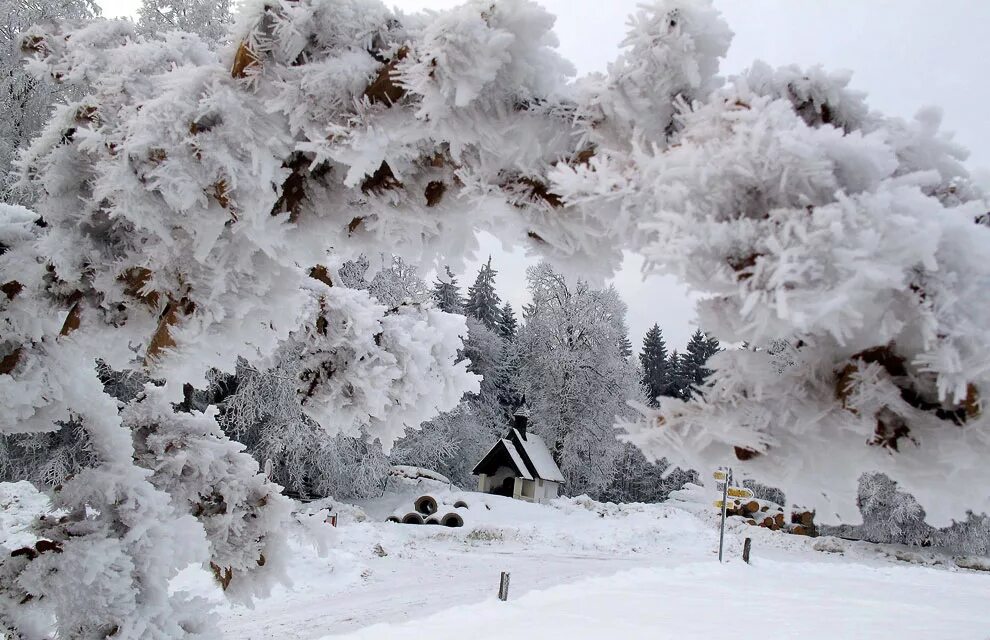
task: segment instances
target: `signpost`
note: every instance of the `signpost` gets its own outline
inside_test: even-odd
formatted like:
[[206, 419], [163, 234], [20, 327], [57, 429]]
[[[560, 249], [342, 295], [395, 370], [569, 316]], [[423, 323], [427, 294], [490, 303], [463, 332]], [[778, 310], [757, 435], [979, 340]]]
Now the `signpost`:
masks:
[[732, 472], [730, 467], [727, 471], [717, 471], [713, 474], [715, 479], [723, 481], [723, 493], [721, 503], [721, 521], [719, 543], [719, 558], [720, 564], [723, 560], [723, 555], [724, 533], [726, 518], [729, 485], [732, 479]]
[[[754, 499], [754, 492], [746, 487], [730, 486], [733, 480], [731, 467], [713, 472], [713, 476], [716, 481], [716, 485], [722, 493], [722, 499], [714, 501], [714, 507], [721, 509], [721, 517], [719, 543], [719, 561], [723, 563], [724, 537], [725, 527], [727, 516], [727, 511], [730, 507], [735, 510], [740, 510], [744, 501]], [[751, 539], [746, 537], [744, 545], [743, 558], [745, 562], [749, 563], [751, 544]]]
[[727, 490], [727, 494], [729, 497], [742, 499], [755, 497], [753, 491], [747, 488], [741, 487], [729, 487]]

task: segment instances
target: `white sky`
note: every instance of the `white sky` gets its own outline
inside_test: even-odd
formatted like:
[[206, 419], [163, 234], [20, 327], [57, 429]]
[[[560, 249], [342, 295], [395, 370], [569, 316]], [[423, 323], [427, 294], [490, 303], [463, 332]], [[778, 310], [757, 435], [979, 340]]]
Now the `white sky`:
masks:
[[[944, 128], [957, 133], [957, 139], [972, 150], [971, 167], [990, 168], [990, 80], [987, 72], [990, 44], [986, 29], [990, 22], [990, 1], [971, 0], [715, 0], [736, 35], [722, 71], [731, 75], [759, 58], [775, 66], [794, 63], [804, 66], [821, 64], [830, 69], [852, 69], [854, 87], [869, 92], [869, 106], [889, 114], [910, 117], [922, 106], [934, 104], [944, 108]], [[626, 16], [635, 10], [639, 0], [537, 0], [558, 17], [556, 29], [564, 55], [583, 73], [602, 70], [615, 57], [624, 34]], [[637, 259], [629, 257], [614, 282], [628, 304], [631, 338], [637, 350], [647, 328], [658, 321], [672, 347], [682, 348], [693, 329], [693, 305], [684, 289], [671, 279], [654, 277], [642, 280]], [[526, 299], [524, 283], [525, 267], [532, 263], [521, 254], [503, 250], [493, 238], [482, 238], [481, 253], [459, 280], [466, 287], [472, 281], [478, 265], [491, 251], [494, 265], [499, 271], [500, 295], [518, 309]], [[385, 0], [404, 11], [456, 6], [461, 0]], [[99, 0], [107, 16], [134, 15], [141, 0]]]

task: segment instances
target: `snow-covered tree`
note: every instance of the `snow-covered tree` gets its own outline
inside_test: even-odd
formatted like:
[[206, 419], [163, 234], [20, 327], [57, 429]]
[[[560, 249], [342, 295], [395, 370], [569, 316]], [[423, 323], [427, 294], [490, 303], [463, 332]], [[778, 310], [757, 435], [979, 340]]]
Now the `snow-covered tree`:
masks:
[[232, 10], [233, 0], [143, 0], [138, 12], [138, 23], [144, 33], [159, 34], [171, 31], [181, 31], [195, 33], [201, 36], [205, 42], [216, 44], [221, 43], [226, 39], [228, 28], [232, 20]]
[[610, 485], [602, 492], [601, 499], [618, 503], [639, 502], [662, 502], [668, 499], [671, 492], [681, 489], [688, 482], [698, 483], [698, 477], [695, 472], [676, 469], [668, 471], [669, 463], [664, 460], [650, 462], [636, 446], [625, 443], [616, 462], [616, 473]]
[[683, 354], [678, 357], [676, 366], [678, 370], [679, 388], [679, 397], [686, 399], [693, 397], [704, 384], [713, 372], [706, 366], [707, 361], [720, 350], [718, 339], [706, 335], [698, 328], [690, 339]]
[[405, 437], [397, 441], [389, 456], [391, 463], [422, 467], [439, 472], [451, 480], [455, 485], [467, 488], [473, 487], [477, 480], [471, 473], [474, 466], [500, 437], [504, 436], [505, 425], [494, 423], [491, 415], [486, 412], [484, 406], [466, 399], [452, 411], [443, 413], [423, 424], [421, 429], [409, 432]]
[[[198, 385], [213, 367], [231, 371], [239, 356], [259, 365], [289, 338], [300, 344], [295, 390], [308, 416], [333, 434], [359, 435], [362, 430], [386, 443], [456, 402], [476, 384], [464, 365], [454, 365], [464, 319], [415, 306], [385, 309], [366, 293], [332, 285], [336, 274], [322, 264], [335, 242], [304, 222], [288, 223], [295, 192], [282, 186], [288, 173], [278, 156], [291, 139], [259, 103], [245, 109], [246, 87], [194, 36], [184, 34], [143, 41], [128, 22], [98, 22], [70, 34], [36, 28], [23, 40], [37, 72], [59, 78], [84, 96], [61, 108], [25, 156], [25, 177], [41, 190], [38, 215], [7, 205], [0, 214], [0, 283], [0, 324], [5, 327], [0, 349], [0, 429], [5, 433], [49, 432], [71, 422], [83, 429], [92, 462], [54, 491], [53, 506], [69, 515], [39, 521], [36, 534], [52, 544], [7, 558], [0, 572], [0, 618], [11, 631], [31, 638], [51, 635], [165, 638], [214, 635], [201, 606], [182, 593], [169, 593], [168, 580], [190, 562], [203, 562], [230, 596], [248, 599], [284, 577], [280, 556], [288, 507], [277, 485], [267, 482], [253, 459], [219, 430], [215, 409], [179, 413], [172, 409], [188, 383]], [[152, 385], [120, 411], [97, 375], [97, 358], [118, 370], [142, 369], [165, 386]], [[357, 258], [363, 250], [338, 254], [338, 260]]]
[[403, 304], [414, 304], [421, 305], [431, 298], [431, 294], [426, 284], [418, 275], [418, 269], [398, 256], [382, 256], [378, 268], [371, 273], [371, 261], [363, 255], [356, 260], [346, 262], [337, 271], [343, 285], [350, 288], [367, 290], [373, 297], [388, 308], [395, 308]]
[[491, 330], [497, 330], [501, 316], [501, 300], [495, 290], [494, 279], [498, 272], [491, 268], [491, 259], [489, 255], [488, 261], [482, 265], [474, 283], [469, 288], [464, 307], [466, 313], [480, 321], [486, 327]]
[[642, 350], [639, 356], [642, 377], [641, 383], [646, 391], [648, 405], [655, 407], [659, 405], [657, 398], [667, 393], [671, 382], [671, 368], [665, 342], [658, 324], [654, 324], [647, 332], [644, 337]]
[[50, 78], [29, 73], [25, 68], [20, 48], [22, 33], [33, 25], [60, 22], [76, 23], [95, 18], [100, 12], [98, 5], [90, 0], [2, 0], [0, 4], [0, 106], [4, 115], [0, 120], [0, 201], [28, 203], [34, 198], [28, 185], [18, 192], [13, 189], [17, 178], [12, 173], [18, 152], [41, 131], [56, 103], [66, 96], [66, 89]]
[[862, 526], [857, 529], [857, 533], [863, 538], [873, 542], [894, 542], [908, 544], [919, 544], [929, 541], [933, 528], [925, 523], [925, 511], [913, 496], [898, 490], [898, 484], [882, 473], [863, 474], [860, 480], [858, 495], [858, 504], [863, 520]]
[[925, 510], [912, 495], [900, 490], [898, 483], [881, 473], [866, 473], [859, 478], [857, 501], [863, 524], [828, 527], [822, 532], [855, 537], [877, 543], [892, 543], [930, 547], [945, 552], [984, 555], [990, 550], [990, 518], [968, 511], [965, 519], [954, 521], [948, 527], [936, 528], [925, 522]]
[[511, 341], [515, 338], [518, 328], [518, 323], [513, 308], [507, 300], [501, 309], [498, 322], [498, 331], [500, 336], [507, 341]]
[[445, 267], [445, 279], [438, 276], [434, 286], [432, 294], [437, 308], [444, 312], [460, 314], [464, 313], [464, 301], [460, 293], [457, 282], [456, 277], [449, 267]]
[[790, 501], [818, 506], [821, 517], [853, 519], [858, 473], [871, 470], [883, 471], [919, 500], [934, 523], [944, 523], [968, 506], [990, 507], [982, 481], [974, 482], [979, 456], [990, 444], [983, 398], [990, 383], [986, 355], [990, 340], [983, 294], [990, 272], [986, 259], [990, 236], [976, 221], [988, 207], [961, 164], [966, 154], [939, 130], [940, 113], [928, 108], [911, 123], [870, 111], [862, 94], [848, 89], [849, 75], [792, 67], [773, 69], [759, 62], [718, 89], [712, 61], [724, 52], [721, 21], [703, 2], [645, 10], [643, 19], [668, 17], [659, 31], [642, 20], [632, 26], [631, 52], [642, 46], [654, 54], [636, 59], [672, 63], [671, 76], [690, 68], [689, 94], [677, 91], [666, 104], [694, 102], [674, 115], [663, 139], [623, 167], [629, 156], [614, 154], [586, 168], [561, 168], [569, 187], [556, 192], [569, 201], [616, 203], [631, 216], [648, 209], [658, 212], [639, 226], [644, 254], [657, 271], [675, 275], [706, 296], [698, 303], [700, 322], [719, 340], [763, 346], [782, 339], [793, 345], [793, 363], [781, 372], [768, 350], [727, 349], [709, 359], [713, 373], [702, 393], [686, 403], [668, 402], [635, 425], [626, 425], [632, 439], [653, 456], [667, 456], [685, 467], [701, 469], [733, 463], [738, 472], [785, 489]]
[[544, 263], [526, 270], [533, 302], [527, 307], [524, 324], [517, 339], [520, 352], [520, 386], [532, 411], [531, 423], [533, 430], [543, 436], [555, 457], [566, 480], [566, 490], [572, 494], [602, 495], [614, 478], [623, 446], [617, 439], [614, 424], [617, 416], [630, 413], [626, 402], [639, 396], [636, 369], [620, 352], [620, 339], [625, 333], [624, 317], [626, 308], [614, 289], [594, 290], [582, 281], [570, 286], [564, 277]]
[[287, 347], [275, 367], [260, 372], [245, 363], [237, 368], [236, 391], [222, 402], [219, 418], [221, 426], [231, 439], [241, 442], [259, 463], [270, 470], [270, 478], [296, 495], [307, 497], [366, 498], [379, 491], [389, 465], [378, 442], [369, 442], [367, 438], [332, 433], [305, 415], [295, 386], [298, 358], [291, 357], [293, 350]]
[[389, 459], [394, 463], [425, 467], [442, 473], [460, 486], [469, 486], [475, 481], [470, 474], [473, 467], [507, 429], [510, 422], [511, 411], [515, 408], [514, 381], [511, 376], [515, 373], [511, 344], [476, 318], [469, 316], [462, 354], [469, 371], [481, 377], [478, 392], [467, 393], [455, 410], [442, 414], [422, 425], [420, 429], [410, 431], [397, 443]]

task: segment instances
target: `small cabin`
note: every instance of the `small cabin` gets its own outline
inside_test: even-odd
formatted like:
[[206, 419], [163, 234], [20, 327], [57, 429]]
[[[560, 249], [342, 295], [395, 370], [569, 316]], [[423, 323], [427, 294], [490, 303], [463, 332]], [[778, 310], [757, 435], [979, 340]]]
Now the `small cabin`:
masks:
[[523, 405], [515, 412], [513, 425], [506, 436], [498, 441], [476, 466], [472, 473], [478, 476], [478, 491], [534, 502], [541, 503], [557, 497], [564, 479], [546, 444], [540, 436], [528, 432], [529, 410]]

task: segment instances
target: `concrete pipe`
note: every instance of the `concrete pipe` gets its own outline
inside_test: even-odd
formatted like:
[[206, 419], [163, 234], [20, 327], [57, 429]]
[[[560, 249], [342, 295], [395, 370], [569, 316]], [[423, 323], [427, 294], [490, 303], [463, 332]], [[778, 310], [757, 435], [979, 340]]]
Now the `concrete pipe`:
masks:
[[394, 515], [390, 516], [386, 519], [386, 522], [401, 523], [401, 519], [398, 517]]
[[459, 514], [453, 513], [449, 513], [444, 515], [440, 522], [443, 526], [456, 528], [457, 527], [462, 527], [464, 524], [463, 518]]
[[430, 525], [441, 525], [441, 518], [435, 514], [430, 516], [426, 519], [425, 524]]
[[457, 500], [453, 505], [454, 508], [465, 508], [465, 509], [469, 508], [469, 506], [466, 502], [462, 500]]
[[432, 515], [438, 511], [438, 503], [436, 499], [428, 494], [420, 497], [416, 500], [414, 505], [417, 512], [426, 516]]
[[404, 524], [413, 524], [420, 525], [424, 524], [424, 520], [421, 514], [414, 512], [410, 512], [403, 517], [401, 521]]

